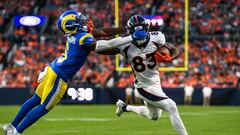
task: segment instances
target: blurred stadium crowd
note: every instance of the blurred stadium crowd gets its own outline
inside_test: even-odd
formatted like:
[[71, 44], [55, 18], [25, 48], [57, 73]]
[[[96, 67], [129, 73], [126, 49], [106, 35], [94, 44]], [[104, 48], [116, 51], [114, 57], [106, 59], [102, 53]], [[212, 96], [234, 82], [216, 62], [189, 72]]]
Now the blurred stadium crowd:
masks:
[[[23, 0], [19, 1], [15, 0], [1, 0], [0, 7], [0, 87], [33, 87], [37, 86], [37, 77], [39, 72], [50, 62], [61, 55], [65, 47], [65, 37], [56, 27], [56, 20], [62, 12], [68, 9], [77, 9], [92, 18], [96, 28], [110, 27], [114, 27], [114, 0], [66, 0], [48, 0], [44, 1], [34, 0]], [[189, 71], [185, 72], [161, 72], [161, 78], [163, 87], [179, 87], [183, 86], [187, 83], [194, 86], [227, 87], [236, 87], [240, 75], [240, 1], [236, 0], [200, 0], [198, 1], [191, 1], [189, 7]], [[120, 26], [124, 26], [131, 15], [137, 14], [148, 15], [161, 15], [164, 19], [164, 25], [162, 30], [166, 37], [167, 41], [176, 44], [176, 46], [184, 51], [184, 0], [169, 0], [165, 1], [151, 0], [134, 0], [122, 1], [120, 0], [119, 7]], [[99, 87], [122, 87], [131, 86], [134, 80], [133, 74], [129, 73], [115, 71], [115, 56], [102, 56], [92, 52], [85, 65], [77, 74], [71, 82], [71, 85], [93, 85]], [[47, 17], [47, 23], [42, 27], [16, 27], [13, 23], [13, 19], [15, 15], [42, 15]], [[178, 59], [173, 61], [173, 66], [184, 66], [184, 54]]]

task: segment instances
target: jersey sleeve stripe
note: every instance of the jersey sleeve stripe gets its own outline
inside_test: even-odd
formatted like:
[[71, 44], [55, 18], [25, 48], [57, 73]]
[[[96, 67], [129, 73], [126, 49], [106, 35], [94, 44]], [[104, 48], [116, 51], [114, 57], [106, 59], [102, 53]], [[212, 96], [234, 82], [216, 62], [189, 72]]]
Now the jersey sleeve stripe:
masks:
[[153, 43], [157, 48], [158, 50], [160, 48], [160, 44], [156, 42], [152, 41]]
[[88, 37], [92, 37], [92, 35], [91, 34], [87, 34], [83, 36], [82, 36], [79, 41], [79, 45], [82, 45], [84, 43], [84, 39]]

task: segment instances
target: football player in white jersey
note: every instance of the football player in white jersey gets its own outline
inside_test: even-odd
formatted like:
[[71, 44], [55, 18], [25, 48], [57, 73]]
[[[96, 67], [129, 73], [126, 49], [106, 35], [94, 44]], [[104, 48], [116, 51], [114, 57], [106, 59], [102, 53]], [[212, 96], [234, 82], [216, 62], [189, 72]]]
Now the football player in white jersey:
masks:
[[171, 44], [165, 42], [165, 38], [164, 34], [159, 31], [148, 32], [149, 26], [145, 18], [139, 15], [133, 15], [129, 20], [127, 24], [127, 28], [130, 34], [134, 33], [134, 31], [139, 30], [145, 31], [145, 38], [140, 40], [134, 40], [122, 46], [119, 46], [117, 51], [126, 58], [130, 65], [135, 76], [135, 88], [139, 97], [144, 100], [145, 106], [134, 106], [125, 104], [121, 99], [116, 103], [117, 107], [116, 112], [118, 116], [125, 112], [133, 112], [138, 114], [141, 116], [146, 117], [152, 120], [157, 120], [161, 115], [162, 109], [168, 112], [170, 116], [171, 122], [173, 126], [178, 132], [181, 135], [188, 135], [184, 125], [179, 115], [176, 103], [165, 94], [162, 89], [160, 83], [159, 65], [154, 56], [157, 49], [163, 46], [167, 47], [171, 51], [172, 57], [170, 61], [176, 58], [179, 54], [179, 50]]

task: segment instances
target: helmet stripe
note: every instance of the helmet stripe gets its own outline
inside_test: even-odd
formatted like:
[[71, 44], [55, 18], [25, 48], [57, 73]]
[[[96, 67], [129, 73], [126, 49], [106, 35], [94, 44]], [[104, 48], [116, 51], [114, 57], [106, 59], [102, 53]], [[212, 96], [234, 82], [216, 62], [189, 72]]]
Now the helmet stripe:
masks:
[[138, 21], [138, 16], [136, 14], [135, 19], [136, 20], [135, 22], [136, 24], [140, 23]]
[[62, 18], [70, 14], [72, 14], [76, 15], [77, 13], [78, 12], [74, 10], [70, 10], [65, 12], [59, 17], [63, 17]]

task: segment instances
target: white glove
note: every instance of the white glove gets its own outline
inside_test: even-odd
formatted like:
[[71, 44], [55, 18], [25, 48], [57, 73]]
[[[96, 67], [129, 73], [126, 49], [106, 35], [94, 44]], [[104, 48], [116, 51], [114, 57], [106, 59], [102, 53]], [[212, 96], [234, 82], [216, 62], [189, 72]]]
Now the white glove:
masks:
[[48, 67], [49, 66], [45, 67], [43, 72], [40, 72], [39, 76], [38, 77], [38, 83], [40, 83], [43, 79], [44, 81], [45, 76], [47, 72]]

